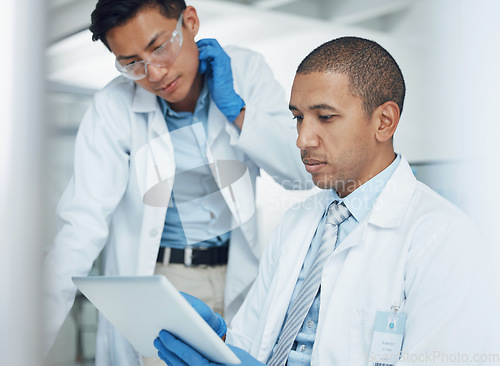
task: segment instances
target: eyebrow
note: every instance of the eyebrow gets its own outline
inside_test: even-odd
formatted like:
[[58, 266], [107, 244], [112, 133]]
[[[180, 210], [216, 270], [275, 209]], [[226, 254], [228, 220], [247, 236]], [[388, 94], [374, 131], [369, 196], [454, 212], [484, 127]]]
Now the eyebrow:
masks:
[[329, 110], [333, 111], [338, 112], [338, 109], [333, 106], [331, 106], [327, 104], [318, 104], [320, 105], [316, 105], [309, 107], [310, 110], [314, 110], [321, 109]]
[[[148, 44], [145, 46], [144, 51], [147, 51], [164, 33], [165, 35], [165, 31], [161, 31], [161, 32], [156, 33]], [[139, 56], [136, 54], [134, 55], [121, 55], [116, 57], [117, 60], [122, 60], [136, 58]]]
[[[320, 109], [329, 110], [336, 112], [338, 112], [340, 111], [336, 108], [327, 104], [317, 104], [319, 105], [314, 105], [309, 107], [308, 109], [311, 110], [316, 110]], [[289, 110], [292, 111], [297, 111], [300, 110], [296, 107], [292, 105], [289, 105]]]

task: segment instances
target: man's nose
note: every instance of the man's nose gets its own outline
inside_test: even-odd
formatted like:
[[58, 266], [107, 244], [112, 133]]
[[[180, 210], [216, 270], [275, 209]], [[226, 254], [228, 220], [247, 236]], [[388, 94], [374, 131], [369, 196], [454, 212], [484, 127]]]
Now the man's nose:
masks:
[[316, 126], [312, 121], [306, 120], [305, 117], [302, 122], [297, 125], [298, 139], [297, 137], [296, 146], [302, 150], [308, 148], [314, 147], [318, 147], [320, 139], [318, 133]]
[[168, 72], [168, 68], [166, 67], [161, 67], [150, 64], [146, 64], [147, 70], [147, 75], [148, 81], [153, 82], [157, 82], [161, 80]]

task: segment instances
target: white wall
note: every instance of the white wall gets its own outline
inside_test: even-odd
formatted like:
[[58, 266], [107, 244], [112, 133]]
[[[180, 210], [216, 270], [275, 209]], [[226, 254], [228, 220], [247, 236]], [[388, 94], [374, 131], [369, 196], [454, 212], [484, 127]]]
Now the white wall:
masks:
[[[500, 262], [500, 190], [498, 186], [500, 179], [500, 115], [498, 108], [500, 97], [500, 71], [499, 67], [500, 53], [500, 23], [497, 18], [500, 13], [500, 2], [493, 0], [462, 0], [458, 9], [459, 19], [456, 36], [459, 40], [458, 55], [459, 65], [457, 75], [459, 86], [459, 111], [464, 129], [464, 147], [467, 164], [462, 172], [460, 183], [466, 193], [469, 214], [479, 225], [487, 240], [491, 243], [496, 262]], [[500, 292], [500, 286], [492, 291]]]
[[0, 45], [3, 55], [0, 60], [0, 70], [2, 70], [2, 88], [0, 100], [0, 236], [0, 365], [32, 366], [41, 365], [39, 351], [40, 329], [39, 292], [41, 283], [39, 273], [41, 255], [39, 238], [42, 231], [40, 186], [42, 147], [43, 115], [42, 104], [43, 48], [44, 42], [43, 35], [44, 5], [43, 1], [18, 0], [3, 2], [0, 14]]

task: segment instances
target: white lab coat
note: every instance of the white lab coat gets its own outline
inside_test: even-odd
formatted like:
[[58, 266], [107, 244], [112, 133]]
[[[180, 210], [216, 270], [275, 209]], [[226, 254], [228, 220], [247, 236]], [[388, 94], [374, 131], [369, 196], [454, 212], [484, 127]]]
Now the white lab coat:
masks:
[[[60, 230], [46, 258], [44, 269], [46, 278], [47, 343], [50, 345], [72, 305], [76, 290], [70, 277], [87, 275], [100, 252], [104, 249], [104, 275], [153, 275], [167, 207], [152, 207], [144, 205], [139, 187], [143, 178], [136, 175], [136, 168], [147, 166], [149, 162], [137, 160], [136, 152], [147, 143], [167, 133], [167, 127], [155, 96], [125, 78], [119, 77], [95, 95], [95, 100], [83, 119], [76, 139], [74, 174], [59, 203], [58, 212], [61, 223]], [[300, 160], [299, 150], [295, 146], [296, 134], [295, 125], [288, 111], [282, 88], [274, 79], [271, 71], [261, 56], [248, 50], [233, 47], [226, 50], [231, 57], [235, 90], [246, 103], [244, 126], [240, 134], [211, 101], [207, 134], [210, 162], [217, 160], [237, 160], [246, 163], [252, 184], [247, 194], [252, 198], [255, 193], [255, 181], [261, 167], [286, 188], [292, 188], [297, 181], [303, 182], [310, 180]], [[254, 216], [231, 233], [225, 300], [227, 316], [231, 317], [239, 307], [257, 274], [260, 253], [257, 237], [256, 221]], [[128, 343], [102, 318], [98, 330], [96, 365], [140, 365], [140, 358]], [[169, 145], [171, 153], [155, 158], [175, 171], [173, 147]]]
[[[372, 331], [376, 310], [389, 310], [394, 305], [401, 305], [407, 316], [403, 355], [409, 363], [430, 364], [429, 354], [435, 357], [432, 364], [444, 364], [446, 354], [468, 354], [472, 358], [477, 353], [499, 351], [498, 322], [498, 308], [492, 311], [491, 279], [483, 275], [483, 270], [490, 266], [484, 245], [471, 222], [461, 211], [415, 179], [406, 160], [402, 158], [400, 164], [377, 199], [371, 212], [340, 244], [325, 264], [322, 276], [319, 321], [311, 361], [311, 365], [367, 365]], [[328, 192], [320, 192], [285, 214], [262, 258], [259, 275], [240, 310], [233, 319], [228, 341], [248, 351], [262, 362], [266, 362], [278, 337], [298, 275], [328, 198]]]

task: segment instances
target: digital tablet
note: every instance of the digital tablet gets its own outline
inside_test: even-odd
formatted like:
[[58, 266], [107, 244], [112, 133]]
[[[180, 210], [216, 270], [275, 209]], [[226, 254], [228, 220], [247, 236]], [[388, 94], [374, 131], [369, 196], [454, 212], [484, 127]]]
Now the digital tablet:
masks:
[[159, 276], [136, 276], [132, 277], [116, 276], [102, 276], [72, 277], [73, 281], [78, 288], [89, 300], [127, 339], [142, 356], [157, 357], [158, 353], [153, 343], [162, 329], [169, 331], [192, 347], [209, 360], [217, 363], [240, 364], [240, 360], [165, 277]]

